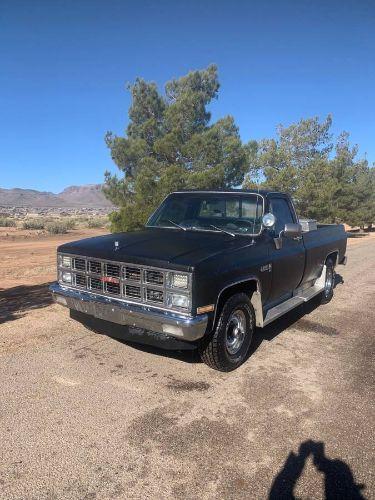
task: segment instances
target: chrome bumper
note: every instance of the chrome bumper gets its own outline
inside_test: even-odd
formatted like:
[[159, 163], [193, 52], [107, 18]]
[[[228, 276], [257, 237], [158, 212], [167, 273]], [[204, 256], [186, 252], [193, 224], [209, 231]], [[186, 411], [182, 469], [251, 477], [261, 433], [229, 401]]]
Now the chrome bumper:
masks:
[[193, 317], [189, 317], [166, 311], [159, 311], [140, 304], [131, 304], [111, 298], [61, 286], [59, 283], [53, 283], [49, 288], [55, 302], [74, 310], [117, 324], [136, 327], [151, 331], [168, 335], [183, 340], [190, 341], [194, 341], [203, 337], [206, 331], [208, 320], [207, 313]]

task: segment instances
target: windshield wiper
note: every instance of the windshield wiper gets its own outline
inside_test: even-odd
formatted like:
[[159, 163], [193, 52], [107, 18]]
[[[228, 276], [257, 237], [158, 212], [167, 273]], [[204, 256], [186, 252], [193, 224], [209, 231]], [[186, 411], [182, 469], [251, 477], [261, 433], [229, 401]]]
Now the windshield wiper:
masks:
[[173, 221], [169, 219], [164, 219], [166, 220], [175, 226], [185, 231], [188, 229], [184, 227]]
[[236, 235], [236, 234], [231, 232], [218, 227], [211, 224], [209, 226], [217, 230], [218, 231], [228, 234], [233, 237], [237, 236]]

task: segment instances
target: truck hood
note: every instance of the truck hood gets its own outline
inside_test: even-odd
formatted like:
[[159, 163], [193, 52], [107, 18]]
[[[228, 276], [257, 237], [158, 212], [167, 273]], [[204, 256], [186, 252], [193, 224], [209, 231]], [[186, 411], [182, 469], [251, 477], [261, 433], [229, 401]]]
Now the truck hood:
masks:
[[239, 236], [233, 237], [226, 234], [217, 232], [185, 231], [177, 229], [163, 229], [149, 228], [141, 231], [125, 233], [117, 233], [80, 240], [64, 244], [58, 247], [58, 252], [131, 263], [185, 270], [192, 270], [196, 264], [213, 256], [229, 250], [239, 248], [250, 244], [250, 238]]

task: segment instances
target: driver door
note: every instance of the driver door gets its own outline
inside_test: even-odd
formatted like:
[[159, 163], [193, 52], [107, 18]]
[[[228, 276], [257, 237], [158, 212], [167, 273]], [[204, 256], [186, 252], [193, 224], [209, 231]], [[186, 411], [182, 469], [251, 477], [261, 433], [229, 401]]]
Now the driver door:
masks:
[[[292, 293], [299, 285], [303, 277], [305, 262], [305, 250], [302, 237], [290, 238], [282, 237], [282, 247], [278, 250], [273, 243], [271, 247], [272, 277], [271, 292], [269, 298], [271, 304], [281, 302], [290, 297]], [[269, 211], [275, 216], [276, 220], [274, 228], [274, 235], [277, 237], [284, 228], [286, 223], [297, 223], [296, 218], [288, 199], [285, 197], [272, 197], [269, 201]]]

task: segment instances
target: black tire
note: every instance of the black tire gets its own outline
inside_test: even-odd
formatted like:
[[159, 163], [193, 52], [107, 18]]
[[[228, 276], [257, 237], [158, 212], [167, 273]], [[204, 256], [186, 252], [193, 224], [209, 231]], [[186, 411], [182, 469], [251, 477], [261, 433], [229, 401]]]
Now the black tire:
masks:
[[334, 293], [335, 281], [335, 267], [334, 262], [331, 258], [326, 261], [326, 278], [324, 291], [320, 294], [319, 299], [319, 304], [326, 304], [330, 302], [332, 298]]
[[202, 361], [212, 368], [220, 371], [227, 372], [234, 370], [242, 364], [247, 357], [255, 328], [255, 314], [254, 309], [247, 295], [243, 293], [237, 293], [229, 298], [223, 307], [215, 329], [207, 336], [203, 338], [199, 345], [199, 353]]

